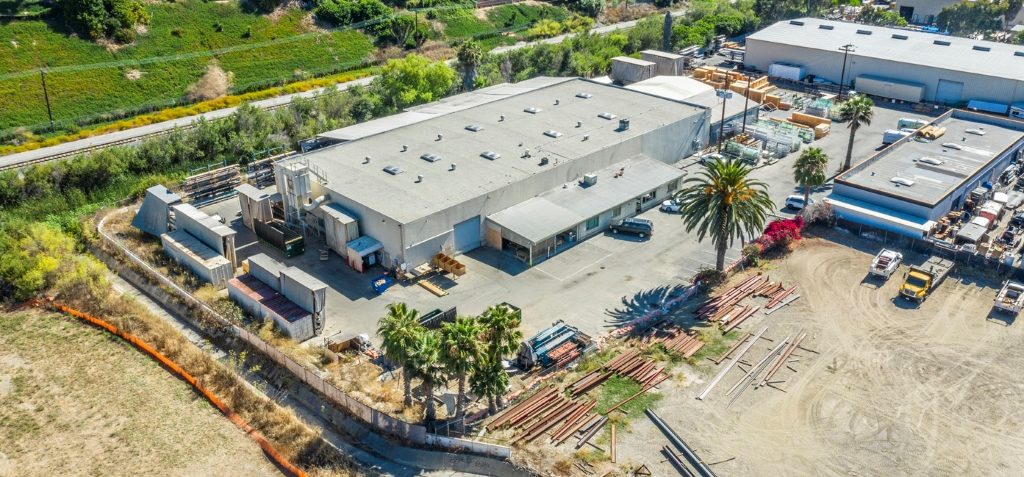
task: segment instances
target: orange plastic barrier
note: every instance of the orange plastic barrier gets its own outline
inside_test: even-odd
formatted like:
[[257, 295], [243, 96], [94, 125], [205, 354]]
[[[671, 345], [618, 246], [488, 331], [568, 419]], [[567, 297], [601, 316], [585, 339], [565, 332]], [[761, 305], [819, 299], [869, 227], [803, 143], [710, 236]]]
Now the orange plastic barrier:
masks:
[[101, 319], [60, 304], [54, 303], [54, 307], [60, 311], [81, 319], [106, 330], [124, 339], [151, 356], [191, 385], [198, 391], [233, 423], [258, 443], [266, 455], [286, 474], [297, 477], [306, 477], [306, 473], [286, 460], [259, 431], [249, 425], [242, 417], [235, 413], [231, 409], [212, 393], [205, 388], [191, 375], [183, 369], [179, 365], [139, 338], [129, 333], [120, 330], [111, 324]]

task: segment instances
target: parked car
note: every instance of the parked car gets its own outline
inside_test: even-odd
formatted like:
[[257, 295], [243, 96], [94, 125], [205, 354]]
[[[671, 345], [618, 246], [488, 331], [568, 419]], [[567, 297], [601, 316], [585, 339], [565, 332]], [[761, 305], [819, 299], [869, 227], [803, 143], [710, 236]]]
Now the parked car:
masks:
[[1005, 205], [1005, 207], [1012, 210], [1017, 208], [1024, 204], [1024, 192], [1016, 191], [1012, 191], [1008, 193], [1008, 199]]
[[1011, 219], [1009, 225], [1012, 227], [1020, 227], [1024, 226], [1024, 212], [1014, 214]]
[[660, 210], [664, 212], [675, 213], [680, 211], [681, 207], [681, 203], [674, 199], [670, 199], [663, 202], [660, 207]]
[[627, 218], [619, 221], [611, 226], [612, 233], [617, 234], [621, 232], [634, 234], [641, 238], [644, 238], [653, 234], [653, 222], [647, 219], [637, 218]]
[[786, 198], [785, 203], [785, 207], [798, 211], [803, 209], [806, 205], [810, 205], [814, 204], [814, 200], [810, 198], [807, 204], [804, 203], [804, 197], [801, 195], [791, 195]]

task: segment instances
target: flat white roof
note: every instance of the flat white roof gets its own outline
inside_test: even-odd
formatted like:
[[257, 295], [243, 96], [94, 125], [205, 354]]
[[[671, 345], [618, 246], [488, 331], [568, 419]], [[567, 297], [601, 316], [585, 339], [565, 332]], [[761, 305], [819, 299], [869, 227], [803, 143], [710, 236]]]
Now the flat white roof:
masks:
[[654, 190], [662, 185], [686, 175], [682, 170], [643, 155], [639, 155], [596, 172], [597, 183], [587, 187], [577, 184], [551, 190], [531, 199], [488, 216], [489, 220], [536, 244], [582, 222]]
[[852, 58], [865, 57], [977, 74], [1020, 81], [1024, 78], [1024, 46], [915, 31], [812, 18], [801, 18], [794, 20], [784, 20], [767, 27], [747, 37], [747, 41], [761, 41], [833, 53], [846, 44], [853, 44], [856, 49], [849, 54]]

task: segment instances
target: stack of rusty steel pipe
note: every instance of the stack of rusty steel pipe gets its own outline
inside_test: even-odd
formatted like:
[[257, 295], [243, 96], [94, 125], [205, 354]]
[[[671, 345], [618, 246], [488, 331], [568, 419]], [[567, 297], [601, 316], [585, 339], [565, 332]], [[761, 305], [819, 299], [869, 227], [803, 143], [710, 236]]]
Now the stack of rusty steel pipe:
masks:
[[677, 328], [669, 332], [669, 336], [652, 341], [652, 343], [661, 343], [667, 351], [673, 352], [681, 354], [684, 358], [688, 358], [692, 356], [703, 347], [705, 343], [699, 339], [696, 335], [689, 333]]
[[547, 386], [528, 398], [508, 409], [486, 426], [488, 432], [502, 428], [508, 428], [517, 432], [514, 442], [524, 440], [529, 443], [550, 431], [552, 441], [559, 445], [599, 416], [592, 411], [597, 401], [582, 402], [567, 398], [554, 386]]
[[642, 356], [639, 350], [632, 349], [624, 352], [607, 362], [602, 367], [583, 376], [571, 384], [567, 388], [574, 397], [580, 396], [602, 383], [614, 374], [630, 378], [643, 386], [654, 381], [663, 373], [664, 368], [657, 368], [656, 362]]
[[802, 342], [807, 336], [807, 332], [802, 330], [797, 335], [795, 339], [790, 342], [783, 350], [779, 356], [768, 369], [767, 373], [760, 382], [758, 386], [764, 386], [772, 383], [772, 379], [775, 375], [788, 361], [795, 350], [800, 346]]
[[697, 316], [706, 320], [714, 322], [718, 321], [732, 310], [733, 306], [739, 303], [740, 301], [749, 296], [767, 280], [767, 277], [763, 275], [755, 275], [743, 281], [739, 284], [720, 295], [707, 301], [694, 312]]

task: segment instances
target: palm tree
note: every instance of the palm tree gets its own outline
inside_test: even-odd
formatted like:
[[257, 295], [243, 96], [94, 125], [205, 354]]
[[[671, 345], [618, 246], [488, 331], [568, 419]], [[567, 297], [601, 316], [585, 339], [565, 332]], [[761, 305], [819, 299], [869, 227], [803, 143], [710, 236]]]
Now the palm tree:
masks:
[[850, 129], [850, 136], [845, 160], [843, 170], [849, 170], [851, 166], [852, 156], [852, 149], [854, 144], [856, 132], [861, 125], [870, 125], [873, 115], [872, 107], [875, 105], [870, 98], [864, 95], [855, 95], [840, 105], [840, 119], [849, 122], [847, 127]]
[[768, 213], [774, 206], [766, 191], [765, 183], [747, 177], [751, 170], [738, 161], [728, 159], [710, 162], [707, 168], [685, 181], [684, 188], [676, 193], [675, 198], [683, 205], [680, 210], [687, 232], [698, 231], [698, 242], [709, 236], [717, 248], [716, 270], [724, 271], [726, 253], [735, 238], [753, 237], [762, 230]]
[[[521, 312], [504, 305], [490, 306], [480, 318], [480, 325], [482, 330], [481, 337], [485, 347], [484, 353], [490, 361], [492, 367], [500, 368], [500, 372], [503, 376], [504, 381], [507, 385], [507, 376], [501, 364], [503, 358], [516, 352], [523, 337], [519, 327], [521, 323]], [[504, 389], [496, 395], [497, 407], [504, 407]]]
[[793, 165], [794, 178], [798, 185], [804, 189], [804, 205], [808, 204], [811, 188], [823, 185], [827, 180], [827, 167], [829, 159], [821, 148], [811, 147], [803, 151]]
[[479, 340], [480, 328], [474, 317], [459, 317], [453, 322], [445, 323], [440, 330], [440, 358], [446, 371], [458, 379], [458, 391], [456, 407], [456, 418], [461, 418], [465, 413], [466, 390], [467, 378], [481, 352], [481, 344]]
[[484, 53], [480, 44], [474, 40], [470, 39], [460, 41], [455, 45], [458, 64], [463, 73], [463, 86], [466, 91], [471, 91], [474, 87], [477, 72], [476, 70], [482, 60]]
[[502, 365], [501, 360], [496, 360], [486, 354], [482, 354], [473, 367], [473, 371], [470, 377], [469, 384], [472, 391], [475, 395], [486, 397], [488, 401], [488, 412], [492, 415], [496, 413], [498, 409], [497, 400], [502, 397], [508, 386], [509, 378]]
[[440, 362], [440, 344], [435, 331], [421, 329], [412, 341], [408, 349], [408, 369], [414, 376], [422, 381], [424, 389], [425, 407], [425, 422], [430, 423], [436, 419], [436, 408], [434, 400], [434, 387], [442, 378], [442, 368]]
[[386, 357], [403, 368], [403, 378], [404, 406], [408, 407], [412, 405], [411, 377], [407, 369], [407, 363], [409, 358], [408, 351], [413, 340], [422, 328], [418, 320], [418, 311], [414, 309], [410, 310], [405, 303], [398, 303], [388, 304], [388, 314], [379, 321], [377, 333], [382, 339], [382, 349]]

